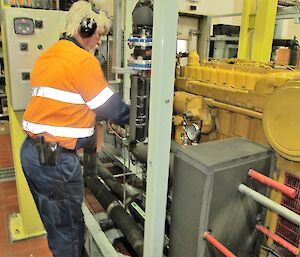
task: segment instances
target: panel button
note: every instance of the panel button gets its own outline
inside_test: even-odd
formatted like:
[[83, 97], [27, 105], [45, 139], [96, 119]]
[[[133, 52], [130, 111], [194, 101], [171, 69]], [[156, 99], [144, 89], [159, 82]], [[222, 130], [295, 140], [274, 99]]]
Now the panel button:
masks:
[[44, 28], [43, 27], [43, 21], [41, 20], [35, 20], [35, 28], [40, 29]]
[[20, 44], [20, 50], [23, 51], [28, 51], [28, 43], [23, 43], [25, 42], [21, 43]]

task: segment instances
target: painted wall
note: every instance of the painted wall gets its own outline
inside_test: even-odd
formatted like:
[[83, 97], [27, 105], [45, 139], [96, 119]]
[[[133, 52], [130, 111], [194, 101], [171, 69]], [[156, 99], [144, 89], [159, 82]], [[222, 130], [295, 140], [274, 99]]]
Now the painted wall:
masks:
[[[192, 5], [196, 5], [197, 9], [196, 13], [202, 13], [214, 15], [228, 14], [233, 13], [234, 10], [235, 12], [236, 6], [243, 0], [191, 0], [178, 0], [179, 9], [182, 11], [189, 11], [189, 6]], [[110, 13], [112, 13], [113, 7], [113, 0], [93, 0], [96, 5], [105, 9]], [[137, 0], [131, 0], [133, 7], [136, 4]]]
[[98, 8], [102, 9], [107, 12], [111, 17], [113, 14], [113, 5], [114, 1], [112, 0], [95, 0], [93, 1]]
[[300, 40], [300, 23], [294, 23], [296, 22], [292, 19], [288, 20], [284, 20], [282, 23], [282, 29], [281, 38], [286, 39], [292, 39], [295, 35], [299, 42]]
[[234, 6], [236, 0], [225, 0], [227, 1], [221, 0], [208, 0], [210, 1], [204, 0], [192, 0], [194, 1], [188, 0], [178, 0], [179, 4], [179, 9], [182, 11], [189, 12], [190, 10], [190, 6], [192, 5], [197, 7], [197, 11], [194, 12], [197, 13], [213, 15], [229, 14], [233, 12]]
[[[241, 26], [241, 16], [243, 5], [243, 0], [178, 0], [179, 10], [181, 12], [191, 13], [200, 15], [217, 16], [211, 19], [210, 35], [214, 34], [213, 33], [213, 25], [218, 24], [224, 24]], [[178, 28], [178, 38], [180, 39], [189, 40], [188, 49], [189, 51], [197, 49], [197, 40], [196, 36], [191, 36], [190, 32], [191, 30], [196, 31], [198, 28], [198, 23], [197, 19], [189, 17], [179, 17]], [[300, 24], [296, 24], [293, 20], [285, 20], [281, 21], [277, 31], [276, 30], [275, 38], [291, 39], [295, 36], [300, 42]], [[107, 11], [111, 17], [113, 15], [113, 8], [114, 0], [94, 0], [97, 6]], [[132, 11], [138, 0], [126, 0], [132, 7]], [[191, 11], [190, 5], [196, 6], [196, 11]], [[153, 0], [156, 1], [162, 1], [160, 0]]]
[[[184, 12], [202, 15], [217, 16], [221, 16], [212, 19], [211, 30], [212, 35], [212, 26], [215, 24], [227, 24], [240, 25], [241, 18], [236, 16], [232, 17], [230, 15], [234, 13], [241, 13], [242, 9], [242, 0], [182, 0], [178, 0], [179, 11]], [[190, 40], [190, 42], [188, 50], [192, 50], [196, 49], [197, 37], [189, 37], [190, 30], [198, 30], [198, 23], [197, 19], [189, 17], [180, 17], [178, 24], [178, 38], [181, 39]], [[113, 8], [114, 0], [94, 0], [96, 6], [107, 11], [109, 15], [113, 16]], [[138, 0], [127, 0], [132, 6], [132, 11]], [[196, 11], [190, 11], [190, 5], [195, 5], [197, 9]]]
[[[226, 15], [231, 14], [237, 12], [241, 12], [242, 0], [208, 0], [178, 0], [179, 10], [183, 12], [190, 12], [190, 5], [195, 5], [197, 8], [197, 10], [192, 12], [196, 14], [215, 15]], [[113, 0], [94, 0], [96, 6], [105, 10], [111, 15], [113, 14]], [[131, 0], [132, 6], [134, 7], [138, 0]], [[232, 18], [224, 18], [224, 21], [232, 22]]]

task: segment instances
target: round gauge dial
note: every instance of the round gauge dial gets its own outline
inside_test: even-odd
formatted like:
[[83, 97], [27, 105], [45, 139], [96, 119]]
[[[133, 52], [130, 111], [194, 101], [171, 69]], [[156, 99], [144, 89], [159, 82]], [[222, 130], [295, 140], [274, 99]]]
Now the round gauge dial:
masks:
[[191, 141], [197, 141], [199, 139], [200, 133], [200, 129], [198, 125], [194, 124], [191, 125], [190, 125], [186, 128], [186, 132], [188, 137]]

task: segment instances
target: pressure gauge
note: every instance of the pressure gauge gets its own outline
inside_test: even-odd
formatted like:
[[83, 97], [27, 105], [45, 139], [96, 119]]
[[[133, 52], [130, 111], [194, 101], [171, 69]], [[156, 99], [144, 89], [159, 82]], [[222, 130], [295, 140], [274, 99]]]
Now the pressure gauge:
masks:
[[34, 23], [33, 19], [29, 18], [21, 17], [16, 17], [18, 18], [14, 18], [14, 30], [16, 34], [23, 35], [30, 35], [34, 34]]
[[192, 124], [190, 125], [186, 128], [186, 132], [188, 137], [191, 141], [198, 141], [200, 136], [200, 129], [198, 125], [196, 124]]

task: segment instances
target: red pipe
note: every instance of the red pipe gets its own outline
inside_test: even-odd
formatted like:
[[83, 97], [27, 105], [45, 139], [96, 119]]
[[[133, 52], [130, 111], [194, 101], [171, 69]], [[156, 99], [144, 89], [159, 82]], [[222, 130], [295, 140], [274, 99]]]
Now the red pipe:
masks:
[[299, 249], [282, 238], [275, 234], [271, 232], [267, 229], [264, 227], [260, 225], [256, 225], [255, 228], [273, 240], [295, 255], [298, 255], [299, 253]]
[[265, 176], [258, 172], [253, 169], [249, 169], [248, 173], [252, 178], [257, 180], [264, 184], [280, 191], [284, 194], [291, 198], [295, 198], [297, 194], [297, 191], [293, 188], [289, 187], [274, 180], [270, 178]]
[[210, 242], [213, 245], [225, 256], [228, 257], [238, 257], [235, 255], [231, 252], [224, 246], [212, 236], [209, 232], [205, 232], [203, 236], [203, 238]]

